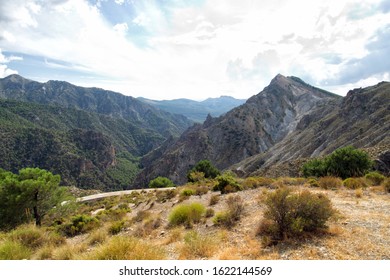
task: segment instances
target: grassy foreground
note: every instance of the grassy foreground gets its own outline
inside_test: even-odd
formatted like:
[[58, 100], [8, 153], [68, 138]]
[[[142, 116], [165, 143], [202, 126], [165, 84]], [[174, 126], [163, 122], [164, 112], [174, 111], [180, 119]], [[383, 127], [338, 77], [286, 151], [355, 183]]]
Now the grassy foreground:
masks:
[[[390, 259], [390, 195], [385, 188], [386, 181], [379, 184], [366, 180], [355, 188], [343, 186], [343, 181], [337, 178], [327, 178], [318, 180], [297, 178], [248, 178], [238, 180], [241, 187], [231, 192], [212, 191], [215, 181], [206, 181], [181, 186], [173, 190], [160, 190], [148, 192], [138, 192], [128, 195], [81, 203], [65, 214], [54, 214], [45, 220], [42, 227], [26, 224], [8, 232], [0, 232], [0, 259], [40, 259], [85, 260], [96, 259], [105, 260], [132, 259], [136, 260], [171, 259], [215, 259], [219, 260], [262, 259]], [[292, 228], [277, 238], [272, 233], [272, 229], [275, 225], [266, 220], [268, 198], [281, 189], [289, 188], [292, 194], [300, 194], [308, 191], [318, 197], [327, 197], [332, 205], [332, 214], [323, 227], [305, 231], [301, 219], [292, 223]]]

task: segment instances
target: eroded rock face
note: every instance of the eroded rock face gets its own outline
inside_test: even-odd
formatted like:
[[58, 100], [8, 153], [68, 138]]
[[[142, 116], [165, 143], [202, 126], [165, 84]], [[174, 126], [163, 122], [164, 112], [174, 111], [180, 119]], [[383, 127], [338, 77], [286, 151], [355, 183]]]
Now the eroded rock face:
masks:
[[163, 151], [159, 150], [160, 158], [149, 155], [145, 158], [155, 158], [154, 162], [144, 161], [144, 169], [136, 180], [136, 184], [145, 186], [152, 178], [159, 176], [165, 176], [180, 184], [185, 182], [187, 171], [199, 161], [205, 159], [211, 160], [218, 169], [225, 169], [238, 162], [260, 153], [264, 153], [295, 130], [298, 124], [304, 116], [320, 106], [334, 100], [340, 99], [336, 95], [313, 87], [294, 77], [285, 77], [278, 74], [263, 91], [249, 99], [246, 103], [230, 111], [223, 116], [215, 118], [208, 117], [203, 125], [195, 125], [186, 131], [178, 140]]
[[[390, 150], [390, 83], [381, 82], [377, 85], [363, 89], [352, 90], [339, 102], [332, 101], [314, 110], [302, 118], [296, 129], [281, 141], [262, 154], [258, 154], [235, 165], [231, 168], [244, 171], [246, 175], [262, 175], [273, 174], [282, 163], [295, 161], [299, 159], [317, 157], [326, 155], [341, 147], [349, 145], [367, 150], [372, 158], [377, 162], [378, 169], [386, 172], [388, 164], [386, 151]], [[298, 176], [298, 168], [285, 169], [285, 175]], [[382, 159], [377, 157], [382, 153]]]

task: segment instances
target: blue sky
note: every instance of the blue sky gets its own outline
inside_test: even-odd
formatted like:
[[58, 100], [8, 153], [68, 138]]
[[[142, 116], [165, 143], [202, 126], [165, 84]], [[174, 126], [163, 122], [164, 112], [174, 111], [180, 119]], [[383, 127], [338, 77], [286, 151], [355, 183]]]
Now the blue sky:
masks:
[[297, 76], [311, 84], [344, 95], [352, 88], [368, 86], [390, 78], [390, 0], [332, 0], [328, 1], [314, 0], [308, 1], [264, 0], [99, 0], [2, 0], [0, 6], [0, 78], [15, 73], [36, 81], [63, 80], [82, 86], [94, 86], [117, 91], [136, 97], [141, 96], [154, 99], [190, 98], [198, 100], [228, 94], [237, 98], [247, 98], [261, 91], [277, 73]]

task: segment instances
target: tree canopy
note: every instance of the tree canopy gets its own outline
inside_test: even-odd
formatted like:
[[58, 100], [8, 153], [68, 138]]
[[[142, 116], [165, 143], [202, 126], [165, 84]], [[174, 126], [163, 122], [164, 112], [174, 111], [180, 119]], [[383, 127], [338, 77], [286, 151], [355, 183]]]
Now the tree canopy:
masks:
[[20, 170], [18, 174], [16, 174], [0, 169], [0, 228], [7, 229], [15, 227], [18, 225], [31, 220], [35, 220], [35, 224], [41, 226], [42, 219], [47, 212], [66, 199], [66, 188], [59, 186], [60, 182], [60, 175], [54, 175], [50, 172], [39, 168], [25, 168]]

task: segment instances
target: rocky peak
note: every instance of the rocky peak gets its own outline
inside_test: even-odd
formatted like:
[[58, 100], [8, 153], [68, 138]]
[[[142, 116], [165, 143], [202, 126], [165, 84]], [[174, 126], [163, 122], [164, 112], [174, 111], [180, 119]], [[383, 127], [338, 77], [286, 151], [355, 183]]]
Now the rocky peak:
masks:
[[154, 176], [168, 176], [177, 183], [183, 183], [187, 172], [198, 160], [209, 159], [220, 169], [226, 168], [244, 159], [266, 151], [279, 142], [296, 129], [297, 125], [304, 115], [310, 113], [319, 105], [334, 99], [336, 96], [311, 86], [296, 78], [288, 77], [278, 74], [264, 90], [251, 98], [244, 104], [217, 118], [208, 117], [203, 126], [193, 126], [183, 134], [178, 141], [169, 147], [152, 166], [147, 166], [141, 175], [145, 183]]

